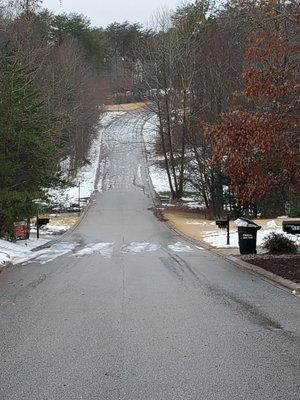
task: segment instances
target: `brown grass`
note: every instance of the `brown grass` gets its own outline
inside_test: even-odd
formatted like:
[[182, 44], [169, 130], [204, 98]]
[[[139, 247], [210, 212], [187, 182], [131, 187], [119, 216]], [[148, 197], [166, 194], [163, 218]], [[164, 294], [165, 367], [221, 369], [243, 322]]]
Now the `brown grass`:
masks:
[[135, 103], [130, 103], [118, 104], [106, 105], [105, 108], [106, 111], [130, 111], [145, 107], [148, 104], [144, 102], [137, 102]]
[[79, 217], [79, 213], [68, 213], [64, 214], [54, 214], [56, 215], [51, 214], [49, 217], [50, 219], [49, 224], [52, 225], [65, 225], [69, 227], [70, 228], [76, 223]]

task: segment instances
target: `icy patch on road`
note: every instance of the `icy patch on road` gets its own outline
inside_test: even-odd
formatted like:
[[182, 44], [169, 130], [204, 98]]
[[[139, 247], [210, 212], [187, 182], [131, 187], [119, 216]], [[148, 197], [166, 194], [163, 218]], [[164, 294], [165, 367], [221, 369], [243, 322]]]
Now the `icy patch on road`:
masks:
[[[239, 247], [238, 238], [238, 230], [230, 230], [230, 245], [226, 245], [227, 239], [227, 234], [225, 230], [221, 230], [219, 231], [210, 231], [205, 232], [204, 241], [208, 243], [214, 247], [221, 248], [235, 248]], [[268, 229], [262, 229], [257, 232], [257, 246], [262, 246], [265, 240], [269, 234], [273, 232], [283, 235], [288, 238], [296, 242], [297, 239], [295, 235], [287, 234], [281, 229], [269, 229], [269, 226]]]
[[193, 252], [193, 249], [191, 247], [180, 242], [176, 242], [175, 244], [169, 245], [168, 246], [169, 249], [175, 252]]
[[158, 244], [153, 244], [146, 242], [133, 242], [129, 244], [122, 247], [122, 252], [125, 253], [134, 253], [147, 252], [158, 251], [161, 246]]
[[102, 116], [100, 120], [101, 126], [106, 128], [118, 118], [127, 113], [124, 111], [109, 111]]
[[112, 256], [114, 247], [114, 243], [109, 243], [101, 242], [99, 243], [89, 244], [80, 250], [77, 251], [73, 254], [78, 257], [79, 257], [87, 255], [90, 255], [94, 253], [98, 253], [104, 257], [109, 258]]

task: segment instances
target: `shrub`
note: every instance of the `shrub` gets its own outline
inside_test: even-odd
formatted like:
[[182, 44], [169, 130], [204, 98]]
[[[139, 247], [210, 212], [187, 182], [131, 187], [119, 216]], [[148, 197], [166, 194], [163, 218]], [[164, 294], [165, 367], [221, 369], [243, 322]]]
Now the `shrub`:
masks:
[[300, 216], [300, 205], [296, 206], [293, 206], [290, 211], [288, 216], [291, 218], [299, 218]]
[[274, 232], [271, 232], [265, 239], [262, 247], [266, 249], [272, 254], [293, 253], [297, 253], [297, 245], [290, 239], [282, 234], [278, 234]]

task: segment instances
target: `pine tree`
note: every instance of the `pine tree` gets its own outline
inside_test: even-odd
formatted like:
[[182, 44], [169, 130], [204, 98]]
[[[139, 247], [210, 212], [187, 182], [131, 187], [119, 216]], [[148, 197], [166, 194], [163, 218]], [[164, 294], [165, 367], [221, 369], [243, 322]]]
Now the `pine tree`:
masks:
[[53, 139], [55, 131], [55, 123], [47, 113], [44, 104], [39, 98], [39, 94], [33, 83], [32, 77], [34, 72], [20, 66], [14, 58], [13, 52], [7, 51], [0, 63], [0, 191], [0, 235], [11, 235], [14, 222], [26, 219], [34, 215], [36, 210], [35, 201], [45, 197], [46, 189], [60, 184], [59, 168], [57, 164], [57, 146]]

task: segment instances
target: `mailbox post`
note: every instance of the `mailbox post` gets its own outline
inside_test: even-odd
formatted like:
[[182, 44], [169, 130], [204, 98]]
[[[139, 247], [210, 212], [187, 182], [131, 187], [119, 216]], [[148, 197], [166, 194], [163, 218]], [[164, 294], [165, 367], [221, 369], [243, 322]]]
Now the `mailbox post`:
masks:
[[216, 225], [221, 229], [227, 228], [227, 245], [230, 245], [230, 229], [229, 231], [230, 226], [230, 222], [229, 213], [227, 214], [227, 218], [225, 219], [216, 220]]
[[230, 245], [230, 230], [229, 232], [230, 224], [229, 213], [227, 213], [227, 245]]
[[42, 226], [48, 224], [50, 219], [48, 217], [44, 216], [40, 217], [38, 212], [37, 214], [37, 218], [36, 216], [37, 220], [36, 224], [37, 226], [37, 239], [39, 239], [39, 232], [40, 226]]
[[38, 240], [39, 238], [39, 226], [40, 228], [39, 221], [39, 213], [37, 210], [36, 221], [36, 236]]

